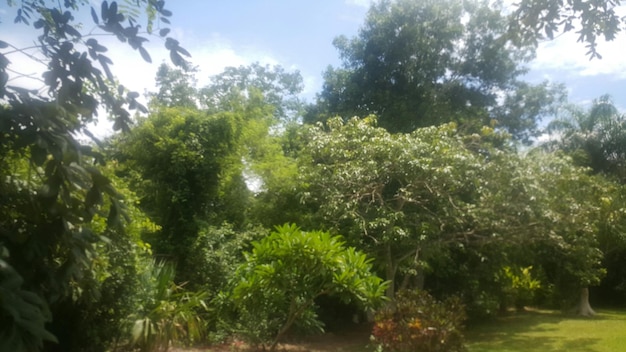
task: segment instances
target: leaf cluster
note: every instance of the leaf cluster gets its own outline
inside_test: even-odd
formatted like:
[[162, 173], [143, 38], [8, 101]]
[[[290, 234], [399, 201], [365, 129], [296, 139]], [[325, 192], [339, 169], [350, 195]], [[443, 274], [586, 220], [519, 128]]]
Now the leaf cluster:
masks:
[[558, 32], [564, 33], [575, 30], [578, 37], [577, 42], [583, 42], [588, 49], [587, 54], [590, 59], [602, 59], [601, 55], [597, 50], [597, 37], [602, 37], [607, 41], [613, 41], [621, 30], [624, 19], [619, 17], [615, 10], [622, 2], [618, 0], [596, 0], [592, 1], [572, 0], [563, 1], [535, 0], [522, 0], [516, 4], [516, 8], [510, 17], [510, 27], [509, 31], [512, 36], [516, 37], [518, 42], [530, 42], [535, 45], [544, 38], [553, 39]]

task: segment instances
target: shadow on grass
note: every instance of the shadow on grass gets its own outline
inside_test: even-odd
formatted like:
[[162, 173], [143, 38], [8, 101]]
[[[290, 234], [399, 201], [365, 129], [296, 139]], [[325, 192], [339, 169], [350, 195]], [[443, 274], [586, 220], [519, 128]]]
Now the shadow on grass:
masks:
[[520, 313], [516, 313], [484, 323], [475, 324], [468, 328], [466, 335], [470, 352], [518, 352], [543, 351], [547, 352], [568, 351], [592, 352], [597, 351], [595, 348], [601, 339], [579, 336], [564, 335], [560, 326], [560, 322], [582, 319], [589, 321], [594, 320], [612, 319], [612, 317], [603, 315], [593, 318], [580, 318], [549, 311], [532, 310]]

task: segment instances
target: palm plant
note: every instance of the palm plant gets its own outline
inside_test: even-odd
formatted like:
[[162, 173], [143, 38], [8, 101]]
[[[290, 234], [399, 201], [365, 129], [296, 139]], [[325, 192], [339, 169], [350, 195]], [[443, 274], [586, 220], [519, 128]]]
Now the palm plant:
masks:
[[182, 286], [174, 284], [175, 270], [173, 264], [151, 260], [147, 263], [147, 267], [141, 278], [143, 289], [143, 303], [137, 314], [132, 316], [132, 342], [143, 351], [167, 351], [173, 341], [194, 341], [201, 337], [203, 332], [204, 321], [199, 311], [208, 309], [204, 301], [208, 295], [205, 291], [193, 292], [185, 291]]
[[593, 101], [591, 108], [585, 110], [575, 106], [567, 107], [565, 115], [552, 121], [548, 126], [548, 132], [557, 138], [545, 144], [544, 147], [551, 150], [562, 150], [571, 156], [577, 164], [589, 167], [595, 172], [617, 177], [620, 182], [626, 181], [626, 116], [618, 112], [609, 95], [605, 95]]

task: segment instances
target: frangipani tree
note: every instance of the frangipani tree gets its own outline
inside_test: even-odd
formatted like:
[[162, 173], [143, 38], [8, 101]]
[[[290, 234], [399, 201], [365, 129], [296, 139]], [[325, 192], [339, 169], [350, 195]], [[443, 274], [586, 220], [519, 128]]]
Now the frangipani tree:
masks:
[[294, 225], [276, 226], [276, 231], [262, 240], [254, 243], [252, 251], [246, 254], [246, 261], [238, 268], [233, 280], [232, 300], [240, 315], [239, 321], [251, 341], [257, 343], [268, 343], [271, 352], [275, 350], [278, 344], [287, 332], [295, 325], [308, 329], [322, 329], [321, 324], [318, 320], [315, 311], [315, 299], [323, 295], [337, 296], [346, 301], [355, 301], [367, 308], [372, 308], [382, 301], [386, 284], [371, 272], [371, 259], [353, 247], [347, 247], [340, 236], [331, 236], [329, 232], [316, 231], [306, 232]]

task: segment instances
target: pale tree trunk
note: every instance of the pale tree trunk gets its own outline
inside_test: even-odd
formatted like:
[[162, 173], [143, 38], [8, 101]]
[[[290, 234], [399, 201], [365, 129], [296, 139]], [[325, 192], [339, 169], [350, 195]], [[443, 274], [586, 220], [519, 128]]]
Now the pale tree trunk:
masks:
[[386, 269], [386, 278], [389, 282], [389, 286], [387, 288], [386, 292], [386, 296], [391, 300], [395, 297], [395, 276], [397, 268], [397, 263], [393, 260], [391, 246], [387, 245], [386, 251], [385, 255], [386, 255], [385, 261]]
[[404, 290], [409, 288], [412, 281], [413, 284], [412, 287], [418, 290], [422, 290], [424, 286], [424, 270], [423, 266], [419, 264], [419, 256], [420, 252], [419, 248], [416, 249], [413, 261], [414, 266], [417, 272], [416, 275], [411, 275], [409, 274], [405, 275], [402, 283], [399, 290]]
[[588, 287], [584, 287], [583, 289], [582, 287], [578, 305], [575, 309], [575, 313], [582, 316], [592, 316], [596, 314], [594, 310], [592, 308], [589, 301], [589, 291]]
[[[393, 299], [395, 295], [396, 277], [399, 264], [414, 255], [414, 261], [417, 271], [417, 275], [415, 278], [415, 282], [416, 288], [421, 289], [423, 288], [424, 274], [423, 269], [419, 264], [419, 257], [420, 249], [418, 248], [414, 251], [407, 253], [394, 261], [392, 250], [390, 245], [386, 245], [385, 251], [386, 278], [390, 283], [386, 291], [386, 295], [389, 299]], [[398, 288], [402, 290], [407, 288], [411, 280], [412, 275], [406, 275]]]

